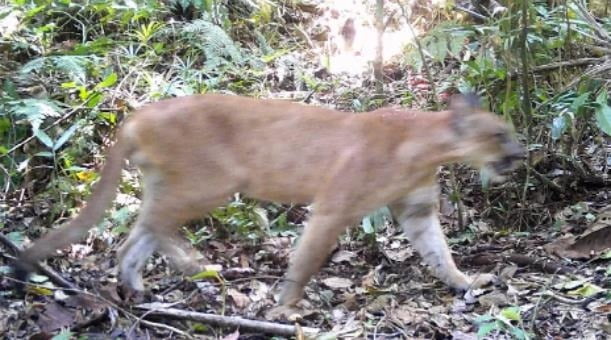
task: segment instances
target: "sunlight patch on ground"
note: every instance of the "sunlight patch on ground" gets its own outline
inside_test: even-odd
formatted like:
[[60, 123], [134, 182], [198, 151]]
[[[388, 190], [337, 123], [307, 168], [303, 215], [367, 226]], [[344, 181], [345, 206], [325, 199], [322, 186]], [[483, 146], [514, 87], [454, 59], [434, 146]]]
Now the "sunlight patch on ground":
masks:
[[[316, 20], [316, 24], [325, 28], [328, 33], [321, 49], [321, 58], [326, 61], [331, 73], [337, 73], [360, 74], [370, 69], [370, 63], [375, 59], [377, 44], [377, 32], [375, 26], [375, 2], [358, 0], [337, 0], [335, 1], [325, 1], [319, 5], [322, 11], [321, 16]], [[405, 22], [400, 10], [388, 8], [392, 4], [387, 2], [385, 13], [385, 19], [392, 10], [394, 20], [388, 25], [382, 37], [383, 49], [383, 59], [387, 61], [400, 56], [405, 45], [413, 42], [413, 34]], [[416, 30], [416, 34], [420, 33]]]

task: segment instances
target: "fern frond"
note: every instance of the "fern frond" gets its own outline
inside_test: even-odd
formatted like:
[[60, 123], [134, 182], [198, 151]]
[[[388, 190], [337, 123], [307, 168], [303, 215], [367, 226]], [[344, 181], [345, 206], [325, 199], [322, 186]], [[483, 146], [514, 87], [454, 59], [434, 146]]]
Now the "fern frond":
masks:
[[20, 75], [26, 75], [31, 72], [37, 72], [42, 70], [46, 67], [50, 66], [68, 75], [72, 80], [81, 84], [85, 83], [87, 74], [87, 67], [98, 58], [94, 56], [77, 56], [65, 55], [63, 56], [53, 56], [37, 58], [25, 64], [20, 70]]
[[206, 61], [205, 66], [212, 71], [222, 65], [229, 65], [233, 64], [240, 65], [244, 64], [246, 60], [240, 49], [227, 33], [220, 27], [208, 21], [200, 19], [186, 24], [181, 28], [180, 33], [191, 42], [196, 44], [204, 53], [206, 57]]
[[47, 117], [57, 117], [61, 115], [62, 110], [56, 102], [51, 100], [29, 98], [31, 99], [24, 99], [7, 102], [8, 113], [13, 115], [18, 119], [26, 119], [30, 124], [34, 132], [38, 131], [43, 121]]

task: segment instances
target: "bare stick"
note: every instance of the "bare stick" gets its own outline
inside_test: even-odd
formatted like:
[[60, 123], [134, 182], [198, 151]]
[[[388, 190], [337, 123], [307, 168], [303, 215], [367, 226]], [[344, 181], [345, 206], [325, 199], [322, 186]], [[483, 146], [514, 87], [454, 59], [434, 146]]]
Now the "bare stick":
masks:
[[[213, 314], [190, 311], [172, 308], [156, 309], [151, 309], [145, 306], [135, 306], [138, 308], [149, 310], [146, 316], [171, 317], [169, 318], [183, 319], [201, 322], [208, 324], [225, 327], [234, 327], [271, 334], [285, 336], [292, 336], [296, 334], [297, 330], [296, 326], [265, 321], [251, 320], [235, 316], [222, 316]], [[301, 327], [302, 331], [307, 334], [312, 335], [319, 333], [320, 329], [307, 327]]]
[[498, 262], [509, 262], [514, 263], [520, 266], [528, 266], [536, 269], [542, 272], [552, 274], [565, 274], [570, 273], [570, 269], [559, 263], [544, 259], [528, 255], [516, 254], [477, 254], [475, 255], [463, 257], [460, 262], [464, 264], [478, 265], [479, 266], [495, 264]]
[[[530, 71], [531, 73], [535, 73], [549, 71], [559, 68], [566, 67], [571, 67], [587, 65], [596, 64], [602, 64], [609, 58], [605, 57], [596, 58], [586, 57], [571, 60], [556, 62], [551, 63], [532, 67]], [[510, 72], [508, 77], [515, 78], [521, 75], [516, 72]]]

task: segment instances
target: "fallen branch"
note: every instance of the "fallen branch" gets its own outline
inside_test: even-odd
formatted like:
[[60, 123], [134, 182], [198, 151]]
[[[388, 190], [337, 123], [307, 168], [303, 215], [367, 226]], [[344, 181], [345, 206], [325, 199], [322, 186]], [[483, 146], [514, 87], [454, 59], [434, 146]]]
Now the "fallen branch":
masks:
[[[59, 286], [65, 288], [76, 290], [79, 288], [73, 284], [65, 279], [59, 274], [45, 264], [41, 263], [36, 263], [35, 266], [37, 271], [46, 276], [54, 283]], [[0, 234], [0, 243], [11, 252], [16, 256], [21, 252], [21, 249], [5, 236], [2, 234]], [[13, 262], [17, 258], [6, 255], [5, 256]]]
[[533, 267], [542, 272], [550, 274], [565, 274], [569, 272], [569, 269], [558, 263], [545, 259], [519, 254], [511, 254], [507, 255], [499, 254], [478, 254], [476, 255], [468, 256], [461, 258], [461, 263], [467, 263], [478, 266], [491, 265], [500, 262], [510, 262], [520, 266], [526, 266]]
[[[233, 327], [271, 334], [285, 336], [292, 336], [296, 334], [297, 330], [295, 326], [264, 321], [252, 320], [234, 316], [225, 316], [184, 310], [172, 308], [156, 309], [150, 309], [144, 306], [135, 306], [138, 308], [148, 310], [147, 317], [152, 316], [191, 320], [213, 325], [225, 327]], [[320, 330], [316, 328], [304, 327], [300, 327], [303, 332], [309, 335], [318, 334]]]
[[[588, 65], [599, 65], [604, 63], [608, 58], [606, 57], [594, 58], [596, 57], [584, 57], [584, 58], [555, 62], [543, 65], [534, 66], [528, 71], [531, 73], [536, 73], [554, 70], [559, 68], [566, 67], [572, 67]], [[515, 78], [519, 76], [519, 72], [513, 71], [507, 75], [511, 78]]]

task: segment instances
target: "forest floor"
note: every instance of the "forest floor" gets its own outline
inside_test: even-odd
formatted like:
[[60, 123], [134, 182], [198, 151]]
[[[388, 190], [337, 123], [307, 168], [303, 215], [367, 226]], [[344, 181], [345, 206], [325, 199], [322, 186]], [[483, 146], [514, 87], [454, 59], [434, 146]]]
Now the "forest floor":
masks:
[[[357, 239], [354, 232], [345, 236], [323, 269], [307, 287], [305, 312], [299, 324], [333, 334], [338, 338], [433, 338], [476, 339], [478, 334], [496, 338], [522, 338], [526, 337], [604, 339], [611, 331], [608, 317], [611, 303], [604, 290], [609, 288], [608, 263], [602, 256], [586, 261], [560, 260], [549, 253], [566, 250], [568, 246], [553, 247], [555, 236], [562, 231], [545, 225], [522, 233], [493, 232], [498, 227], [479, 222], [471, 233], [450, 228], [455, 217], [441, 213], [443, 224], [451, 230], [448, 237], [459, 267], [471, 273], [492, 271], [500, 278], [494, 285], [462, 294], [455, 294], [432, 276], [397, 228], [389, 224], [377, 233], [375, 239]], [[275, 305], [274, 294], [286, 267], [292, 243], [290, 237], [269, 237], [256, 244], [228, 239], [210, 239], [201, 249], [210, 270], [196, 281], [186, 280], [170, 270], [165, 259], [156, 256], [147, 266], [144, 275], [149, 292], [135, 303], [123, 299], [117, 283], [115, 264], [116, 247], [99, 238], [91, 238], [86, 244], [76, 245], [49, 262], [53, 268], [77, 287], [76, 291], [63, 291], [45, 275], [37, 275], [32, 280], [41, 286], [29, 288], [25, 299], [15, 292], [9, 279], [5, 277], [1, 282], [3, 292], [0, 328], [5, 330], [4, 339], [47, 339], [57, 329], [69, 329], [90, 339], [123, 337], [129, 339], [175, 337], [178, 329], [196, 337], [200, 333], [226, 339], [249, 339], [266, 338], [261, 331], [251, 331], [247, 328], [209, 326], [201, 322], [169, 318], [165, 316], [147, 316], [147, 309], [195, 311], [264, 321], [266, 312]], [[564, 234], [582, 230], [586, 225], [611, 223], [611, 208], [607, 205], [609, 192], [602, 192], [592, 194], [588, 203], [569, 206], [559, 215], [567, 222], [563, 229]], [[25, 205], [13, 224], [14, 228], [36, 222], [33, 212]]]

